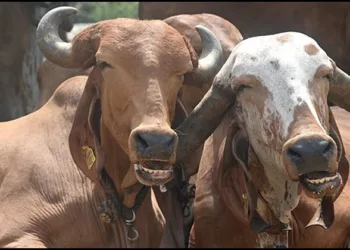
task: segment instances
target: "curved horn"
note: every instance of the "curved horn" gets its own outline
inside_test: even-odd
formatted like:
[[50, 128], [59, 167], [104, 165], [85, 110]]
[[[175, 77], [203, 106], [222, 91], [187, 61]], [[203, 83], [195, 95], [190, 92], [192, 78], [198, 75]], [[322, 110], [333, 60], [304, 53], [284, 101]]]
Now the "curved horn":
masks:
[[331, 81], [328, 97], [329, 100], [334, 104], [350, 112], [350, 76], [343, 71], [339, 68], [337, 67], [334, 72], [334, 75]]
[[201, 25], [197, 25], [196, 30], [199, 34], [201, 38], [202, 42], [202, 51], [199, 60], [197, 68], [190, 72], [185, 75], [185, 83], [191, 85], [202, 84], [211, 80], [220, 69], [224, 62], [222, 62], [223, 54], [223, 50], [220, 42], [213, 32], [207, 28]]
[[236, 97], [236, 90], [231, 88], [231, 85], [224, 79], [219, 81], [219, 77], [216, 77], [211, 87], [203, 98], [192, 111], [182, 124], [175, 129], [176, 132], [179, 138], [177, 154], [177, 162], [181, 161], [185, 157], [202, 145], [205, 141], [214, 131], [219, 124], [229, 108], [234, 104]]
[[37, 32], [36, 31], [38, 45], [41, 51], [46, 58], [53, 63], [58, 65], [62, 67], [71, 68], [78, 68], [82, 65], [75, 60], [73, 60], [72, 43], [64, 42], [60, 37], [58, 32], [60, 24], [66, 19], [70, 16], [77, 13], [77, 9], [72, 7], [64, 6], [62, 7], [58, 7], [49, 11], [43, 16], [38, 25]]

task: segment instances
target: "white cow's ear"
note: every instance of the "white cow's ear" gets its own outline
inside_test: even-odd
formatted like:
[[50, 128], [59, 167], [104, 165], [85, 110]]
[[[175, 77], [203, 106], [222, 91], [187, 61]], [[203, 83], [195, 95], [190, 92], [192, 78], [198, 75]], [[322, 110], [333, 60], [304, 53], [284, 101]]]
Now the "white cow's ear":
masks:
[[232, 153], [236, 160], [239, 161], [246, 166], [248, 166], [248, 159], [249, 141], [248, 139], [241, 130], [240, 130], [233, 136], [232, 141]]
[[334, 71], [333, 77], [330, 80], [330, 86], [329, 90], [328, 99], [331, 103], [336, 105], [350, 112], [350, 76], [339, 68], [337, 66]]

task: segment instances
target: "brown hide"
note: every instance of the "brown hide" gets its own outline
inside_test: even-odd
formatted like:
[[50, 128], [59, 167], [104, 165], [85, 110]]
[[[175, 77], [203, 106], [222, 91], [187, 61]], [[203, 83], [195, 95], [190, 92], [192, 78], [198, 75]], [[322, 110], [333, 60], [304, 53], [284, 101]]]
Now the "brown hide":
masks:
[[[256, 201], [252, 201], [251, 195], [247, 189], [247, 180], [244, 176], [244, 171], [232, 154], [231, 142], [238, 131], [234, 125], [230, 125], [229, 117], [226, 117], [208, 140], [205, 145], [197, 178], [197, 185], [195, 202], [194, 206], [196, 217], [191, 233], [190, 244], [195, 247], [258, 247], [259, 239], [252, 230], [248, 222], [252, 211], [252, 207]], [[326, 247], [331, 246], [335, 247], [346, 243], [333, 240], [334, 245], [329, 245], [325, 239], [323, 246], [319, 241], [314, 244], [312, 240], [305, 241], [303, 234], [311, 235], [309, 232], [326, 232], [330, 230], [340, 230], [339, 220], [338, 216], [346, 216], [346, 214], [336, 214], [335, 221], [331, 227], [327, 230], [315, 226], [304, 229], [315, 211], [317, 204], [303, 195], [298, 207], [293, 211], [292, 230], [291, 237], [289, 237], [289, 247]], [[253, 177], [255, 186], [259, 189], [268, 183], [261, 165], [254, 152], [244, 141], [242, 137], [236, 137], [241, 138], [238, 142], [236, 154], [243, 162], [248, 162], [248, 169]], [[349, 164], [345, 155], [345, 150], [341, 150], [339, 165], [339, 171], [343, 179], [344, 187], [347, 187], [347, 182], [349, 171]], [[330, 110], [330, 124], [334, 131], [333, 138], [337, 136], [337, 145], [343, 145], [338, 128]], [[261, 215], [266, 222], [272, 224], [276, 221], [267, 207]], [[348, 189], [344, 190], [335, 202], [335, 208], [337, 212], [337, 206], [345, 206], [342, 195]], [[270, 243], [260, 241], [260, 244], [271, 247]], [[313, 237], [319, 238], [316, 233]], [[349, 113], [346, 119], [350, 119]], [[343, 237], [342, 233], [339, 238]]]

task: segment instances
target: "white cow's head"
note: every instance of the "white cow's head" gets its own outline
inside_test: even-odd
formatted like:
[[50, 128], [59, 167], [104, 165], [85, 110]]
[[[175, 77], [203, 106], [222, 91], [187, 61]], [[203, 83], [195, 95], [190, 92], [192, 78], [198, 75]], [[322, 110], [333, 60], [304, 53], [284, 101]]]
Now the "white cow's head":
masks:
[[231, 105], [234, 112], [234, 120], [245, 134], [252, 148], [263, 168], [269, 188], [260, 191], [278, 218], [283, 222], [288, 222], [290, 218], [290, 213], [298, 204], [301, 190], [305, 191], [307, 195], [313, 198], [331, 197], [337, 194], [342, 184], [342, 179], [338, 171], [338, 163], [342, 149], [340, 141], [336, 135], [331, 121], [332, 119], [327, 102], [328, 93], [340, 89], [350, 89], [349, 76], [342, 72], [313, 39], [303, 34], [295, 32], [288, 32], [274, 35], [255, 37], [244, 40], [237, 45], [224, 65], [217, 75], [210, 90], [179, 130], [184, 131], [194, 124], [209, 128], [192, 131], [192, 137], [197, 139], [192, 143], [186, 138], [180, 139], [180, 149], [184, 144], [181, 140], [186, 141], [186, 147], [191, 148], [214, 129], [214, 123], [218, 123], [219, 117]]

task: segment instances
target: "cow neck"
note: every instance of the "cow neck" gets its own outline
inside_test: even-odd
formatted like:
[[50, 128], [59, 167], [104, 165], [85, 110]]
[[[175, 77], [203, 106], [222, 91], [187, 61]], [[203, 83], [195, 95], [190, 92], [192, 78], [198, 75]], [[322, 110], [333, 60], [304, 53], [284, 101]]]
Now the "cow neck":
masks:
[[[127, 227], [127, 239], [130, 241], [136, 241], [139, 237], [139, 233], [134, 227], [134, 223], [136, 219], [136, 215], [137, 211], [144, 201], [144, 200], [147, 195], [149, 188], [148, 186], [140, 185], [136, 188], [132, 189], [132, 191], [127, 193], [121, 188], [125, 178], [130, 178], [130, 174], [128, 175], [130, 164], [127, 154], [123, 151], [118, 143], [110, 133], [102, 121], [101, 126], [101, 145], [104, 150], [105, 158], [104, 164], [99, 171], [99, 177], [100, 183], [104, 190], [107, 199], [101, 203], [100, 210], [102, 220], [107, 223], [117, 224], [119, 218], [121, 218]], [[123, 201], [130, 196], [134, 198], [131, 206], [126, 206]], [[117, 231], [115, 227], [113, 231]]]

